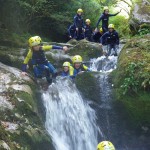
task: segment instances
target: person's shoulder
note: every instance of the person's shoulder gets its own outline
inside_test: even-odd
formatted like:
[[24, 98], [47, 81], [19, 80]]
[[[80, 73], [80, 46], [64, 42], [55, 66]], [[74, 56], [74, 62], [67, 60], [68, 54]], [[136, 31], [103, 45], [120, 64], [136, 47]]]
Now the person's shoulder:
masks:
[[118, 33], [115, 29], [114, 32], [115, 34], [119, 34]]

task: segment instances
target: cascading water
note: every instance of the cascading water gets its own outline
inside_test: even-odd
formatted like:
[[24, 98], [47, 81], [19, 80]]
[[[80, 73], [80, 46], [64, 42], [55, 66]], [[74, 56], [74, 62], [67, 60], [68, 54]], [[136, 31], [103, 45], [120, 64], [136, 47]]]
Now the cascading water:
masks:
[[100, 131], [96, 123], [96, 118], [95, 111], [91, 108], [87, 102], [83, 100], [75, 85], [68, 79], [62, 78], [58, 78], [56, 82], [49, 86], [49, 89], [44, 93], [43, 94], [43, 99], [46, 110], [46, 128], [48, 132], [52, 138], [54, 146], [56, 150], [84, 150], [82, 149], [89, 150], [94, 150], [98, 142], [97, 138]]

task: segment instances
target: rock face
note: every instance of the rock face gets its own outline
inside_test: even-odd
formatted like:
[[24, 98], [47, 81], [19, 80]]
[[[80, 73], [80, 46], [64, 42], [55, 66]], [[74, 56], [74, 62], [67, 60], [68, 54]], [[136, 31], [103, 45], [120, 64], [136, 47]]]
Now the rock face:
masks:
[[117, 99], [122, 102], [131, 119], [134, 124], [134, 125], [139, 126], [143, 125], [144, 126], [149, 127], [150, 123], [150, 116], [149, 118], [150, 112], [150, 36], [146, 35], [148, 36], [138, 37], [140, 38], [134, 38], [127, 42], [120, 54], [118, 61], [118, 66], [115, 72], [114, 73], [114, 81]]
[[[138, 0], [137, 2], [133, 4], [132, 13], [131, 11], [130, 25], [131, 31], [134, 33], [136, 33], [138, 30], [143, 28], [142, 24], [143, 25], [144, 23], [144, 26], [145, 24], [144, 29], [145, 27], [148, 28], [150, 31], [150, 1], [148, 0]], [[148, 25], [145, 25], [146, 23]]]
[[86, 41], [88, 40], [82, 39], [84, 40], [78, 41], [72, 40], [67, 43], [69, 43], [73, 44], [73, 49], [72, 47], [68, 53], [72, 56], [75, 55], [80, 55], [84, 58], [82, 59], [86, 61], [90, 60], [90, 58], [96, 58], [102, 55], [102, 45], [98, 43], [90, 42]]
[[0, 64], [0, 118], [0, 149], [13, 150], [21, 149], [32, 150], [42, 150], [40, 149], [47, 150], [52, 149], [51, 142], [51, 141], [45, 130], [38, 111], [38, 106], [37, 106], [39, 103], [37, 97], [36, 88], [34, 83], [31, 78], [27, 77], [27, 76], [23, 78], [20, 76], [20, 72], [17, 68], [9, 67], [1, 63]]

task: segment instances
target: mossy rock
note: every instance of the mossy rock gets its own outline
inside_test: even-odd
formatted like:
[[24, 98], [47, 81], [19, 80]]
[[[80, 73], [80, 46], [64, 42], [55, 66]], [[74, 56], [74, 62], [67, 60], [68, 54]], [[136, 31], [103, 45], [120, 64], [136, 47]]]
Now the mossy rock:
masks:
[[102, 55], [102, 46], [98, 43], [96, 43], [90, 42], [84, 39], [84, 40], [77, 41], [79, 42], [71, 49], [70, 50], [68, 53], [70, 53], [68, 54], [72, 56], [76, 55], [80, 55], [82, 56], [84, 61], [88, 61], [92, 58], [96, 58]]
[[134, 123], [134, 124], [141, 125], [145, 125], [150, 124], [150, 117], [147, 116], [150, 115], [150, 94], [149, 96], [150, 88], [150, 37], [148, 34], [147, 36], [139, 37], [134, 38], [127, 42], [120, 54], [118, 60], [118, 65], [116, 70], [112, 73], [115, 91], [117, 100], [121, 101], [124, 105], [131, 119]]
[[77, 76], [75, 81], [76, 85], [79, 90], [83, 95], [83, 97], [87, 99], [87, 100], [91, 100], [97, 103], [98, 102], [100, 101], [100, 89], [97, 83], [96, 77], [95, 77], [93, 73], [84, 73], [82, 74], [81, 74]]
[[[38, 109], [39, 108], [39, 104], [41, 100], [38, 96], [39, 96], [37, 86], [29, 77], [22, 78], [20, 75], [20, 71], [19, 70], [15, 68], [9, 67], [1, 63], [0, 68], [1, 72], [0, 73], [0, 86], [1, 86], [3, 90], [0, 97], [0, 102], [1, 100], [0, 107], [0, 114], [1, 112], [0, 119], [0, 130], [1, 134], [0, 137], [2, 144], [8, 145], [11, 150], [25, 149], [28, 150], [35, 150], [33, 149], [39, 150], [43, 149], [44, 150], [49, 150], [49, 149], [53, 150], [52, 142], [50, 137], [45, 129], [43, 122], [44, 121], [43, 116]], [[6, 107], [7, 105], [12, 107]]]

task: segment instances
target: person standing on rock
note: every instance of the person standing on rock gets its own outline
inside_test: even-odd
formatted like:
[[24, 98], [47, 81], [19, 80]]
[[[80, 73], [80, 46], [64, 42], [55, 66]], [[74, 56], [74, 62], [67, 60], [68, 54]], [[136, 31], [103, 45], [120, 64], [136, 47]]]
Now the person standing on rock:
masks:
[[98, 21], [96, 26], [97, 28], [97, 30], [100, 22], [101, 20], [102, 22], [102, 28], [104, 33], [108, 31], [108, 29], [109, 17], [115, 16], [119, 14], [121, 11], [121, 9], [119, 13], [118, 11], [116, 14], [109, 14], [109, 9], [106, 5], [103, 10], [104, 11], [100, 17]]
[[74, 18], [74, 24], [76, 31], [76, 39], [79, 40], [83, 39], [85, 37], [83, 36], [84, 30], [84, 23], [82, 15], [83, 11], [82, 9], [78, 9], [77, 12], [77, 13]]
[[90, 19], [86, 19], [85, 23], [87, 24], [84, 26], [85, 31], [84, 34], [85, 39], [87, 39], [87, 40], [92, 42], [92, 36], [93, 32], [91, 26], [90, 27], [91, 22]]
[[109, 30], [109, 31], [103, 34], [100, 40], [100, 41], [103, 46], [106, 45], [106, 47], [107, 55], [110, 56], [112, 52], [112, 48], [114, 51], [114, 56], [117, 56], [117, 51], [119, 47], [119, 36], [117, 31], [115, 30], [114, 25], [115, 24], [109, 24], [108, 28]]
[[23, 63], [22, 68], [22, 75], [27, 75], [26, 70], [27, 72], [27, 65], [30, 59], [32, 59], [31, 60], [33, 67], [34, 74], [35, 78], [42, 78], [44, 74], [44, 77], [46, 77], [48, 83], [51, 83], [52, 81], [50, 74], [52, 74], [55, 78], [57, 74], [57, 70], [54, 67], [47, 59], [45, 55], [45, 51], [48, 51], [52, 49], [57, 49], [66, 51], [69, 49], [66, 46], [62, 47], [53, 45], [49, 45], [43, 46], [41, 44], [42, 39], [38, 36], [33, 36], [35, 37], [31, 37], [28, 42], [30, 48], [26, 57]]

